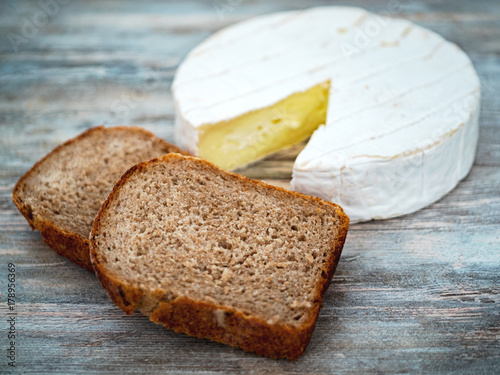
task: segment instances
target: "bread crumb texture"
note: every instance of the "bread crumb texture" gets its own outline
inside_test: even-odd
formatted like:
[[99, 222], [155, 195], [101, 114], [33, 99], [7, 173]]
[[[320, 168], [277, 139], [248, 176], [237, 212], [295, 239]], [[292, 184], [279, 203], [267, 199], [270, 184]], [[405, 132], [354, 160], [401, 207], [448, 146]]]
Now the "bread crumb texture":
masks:
[[117, 127], [113, 128], [95, 127], [55, 150], [32, 169], [18, 187], [17, 197], [35, 218], [37, 214], [67, 232], [73, 232], [87, 239], [95, 217], [105, 199], [123, 173], [139, 162], [160, 156], [176, 148], [142, 129], [134, 127]]
[[[168, 155], [160, 159], [141, 164], [116, 187], [95, 224], [92, 240], [97, 263], [116, 279], [123, 280], [150, 295], [161, 295], [158, 301], [143, 301], [139, 307], [148, 315], [161, 303], [183, 297], [239, 311], [246, 315], [259, 317], [269, 325], [279, 324], [291, 327], [300, 327], [303, 323], [317, 318], [324, 289], [320, 288], [333, 273], [347, 230], [347, 218], [339, 207], [319, 200], [278, 189], [225, 172], [206, 162], [195, 158], [176, 155]], [[213, 320], [222, 328], [226, 325], [224, 310], [215, 310]]]

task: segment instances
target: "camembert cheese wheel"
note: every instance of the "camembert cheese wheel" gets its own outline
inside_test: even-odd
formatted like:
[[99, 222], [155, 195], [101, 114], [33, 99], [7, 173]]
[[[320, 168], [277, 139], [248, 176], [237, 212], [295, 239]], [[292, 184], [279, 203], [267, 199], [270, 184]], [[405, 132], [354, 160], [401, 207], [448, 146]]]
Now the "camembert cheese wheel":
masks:
[[480, 102], [480, 82], [470, 60], [462, 50], [435, 33], [405, 20], [379, 16], [358, 8], [344, 7], [320, 7], [301, 11], [285, 12], [257, 17], [221, 30], [196, 47], [180, 65], [172, 87], [176, 110], [176, 140], [180, 146], [229, 170], [233, 170], [253, 162], [283, 148], [311, 138], [295, 162], [291, 186], [293, 190], [332, 201], [342, 206], [353, 222], [394, 217], [413, 212], [437, 200], [455, 187], [459, 180], [466, 176], [473, 163], [478, 136], [478, 121]]

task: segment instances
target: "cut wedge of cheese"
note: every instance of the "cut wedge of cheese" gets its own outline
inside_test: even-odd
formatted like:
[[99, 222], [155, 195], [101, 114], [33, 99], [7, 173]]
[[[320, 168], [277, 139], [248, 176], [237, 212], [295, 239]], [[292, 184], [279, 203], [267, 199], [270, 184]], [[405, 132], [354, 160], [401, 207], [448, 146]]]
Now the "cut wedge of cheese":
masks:
[[229, 121], [223, 121], [216, 124], [208, 124], [199, 128], [198, 155], [213, 162], [223, 169], [232, 170], [255, 161], [286, 147], [300, 142], [308, 138], [320, 125], [325, 123], [327, 110], [329, 86], [329, 82], [325, 82], [302, 92], [295, 93], [288, 97], [269, 107], [247, 113]]
[[176, 139], [180, 146], [227, 169], [238, 168], [312, 136], [295, 162], [291, 189], [332, 201], [342, 206], [353, 222], [394, 217], [415, 211], [435, 201], [451, 190], [469, 171], [473, 163], [477, 141], [480, 94], [480, 82], [468, 56], [455, 45], [433, 32], [404, 20], [384, 17], [351, 7], [320, 7], [302, 11], [287, 12], [257, 17], [219, 31], [192, 51], [178, 69], [173, 86], [176, 110]]

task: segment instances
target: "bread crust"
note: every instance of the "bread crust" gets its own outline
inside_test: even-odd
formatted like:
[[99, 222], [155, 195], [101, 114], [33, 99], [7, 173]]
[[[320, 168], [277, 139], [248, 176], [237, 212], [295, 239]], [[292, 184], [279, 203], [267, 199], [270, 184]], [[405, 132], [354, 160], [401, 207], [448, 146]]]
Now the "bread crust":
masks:
[[89, 129], [80, 134], [75, 137], [70, 139], [58, 146], [40, 160], [21, 177], [14, 187], [12, 197], [13, 201], [21, 213], [26, 219], [32, 229], [40, 231], [44, 242], [58, 254], [67, 258], [82, 267], [90, 271], [94, 271], [92, 265], [89, 252], [89, 239], [77, 233], [67, 231], [60, 227], [52, 221], [36, 213], [36, 208], [29, 205], [23, 201], [21, 190], [26, 181], [33, 175], [37, 173], [38, 168], [48, 159], [54, 155], [58, 154], [64, 148], [70, 147], [75, 143], [95, 133], [103, 132], [129, 130], [141, 133], [163, 144], [164, 147], [172, 152], [188, 155], [188, 153], [156, 136], [152, 133], [142, 128], [133, 126], [118, 126], [107, 128], [101, 125]]
[[[295, 361], [305, 350], [309, 342], [322, 305], [323, 297], [331, 281], [340, 257], [349, 226], [349, 219], [340, 206], [314, 197], [291, 191], [259, 181], [250, 179], [235, 173], [223, 171], [212, 163], [196, 157], [168, 154], [161, 157], [140, 163], [129, 169], [115, 185], [112, 191], [102, 206], [94, 222], [90, 237], [90, 254], [96, 274], [112, 301], [126, 313], [130, 314], [139, 309], [153, 321], [177, 332], [182, 332], [195, 337], [205, 338], [273, 358], [287, 358]], [[241, 181], [248, 186], [261, 186], [267, 189], [279, 191], [335, 208], [342, 222], [338, 230], [338, 234], [326, 259], [320, 282], [316, 286], [314, 303], [311, 309], [310, 318], [299, 326], [293, 326], [268, 322], [258, 317], [246, 314], [240, 310], [210, 302], [196, 300], [186, 296], [171, 297], [163, 290], [148, 291], [119, 278], [105, 267], [103, 258], [98, 252], [95, 242], [104, 214], [125, 184], [134, 174], [146, 170], [151, 163], [166, 162], [180, 158], [187, 158], [203, 164], [217, 173], [227, 174]], [[222, 316], [224, 321], [222, 325], [217, 317]]]

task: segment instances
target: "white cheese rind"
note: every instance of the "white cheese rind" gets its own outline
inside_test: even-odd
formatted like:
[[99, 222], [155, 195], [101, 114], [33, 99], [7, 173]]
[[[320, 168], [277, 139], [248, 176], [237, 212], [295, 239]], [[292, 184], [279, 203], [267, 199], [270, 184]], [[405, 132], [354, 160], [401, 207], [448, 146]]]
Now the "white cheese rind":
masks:
[[[386, 219], [414, 212], [436, 201], [453, 189], [459, 180], [465, 177], [473, 164], [478, 136], [478, 128], [479, 106], [466, 124], [461, 125], [456, 131], [446, 135], [440, 140], [428, 146], [392, 158], [376, 156], [366, 156], [359, 158], [330, 158], [329, 170], [295, 169], [291, 188], [296, 191], [304, 192], [336, 203], [343, 207], [350, 217], [352, 222], [357, 222], [375, 219]], [[461, 155], [460, 162], [457, 162], [457, 155]]]
[[198, 150], [198, 130], [200, 126], [228, 120], [251, 111], [267, 107], [291, 95], [328, 80], [331, 84], [326, 124], [316, 131], [296, 161], [291, 186], [293, 190], [317, 196], [340, 204], [353, 222], [393, 217], [413, 212], [437, 200], [452, 189], [468, 172], [473, 163], [477, 141], [480, 94], [480, 82], [468, 57], [456, 46], [435, 33], [404, 20], [384, 18], [358, 8], [342, 7], [324, 7], [258, 17], [220, 31], [193, 50], [179, 68], [173, 85], [176, 107], [176, 139], [180, 146], [195, 154]]

